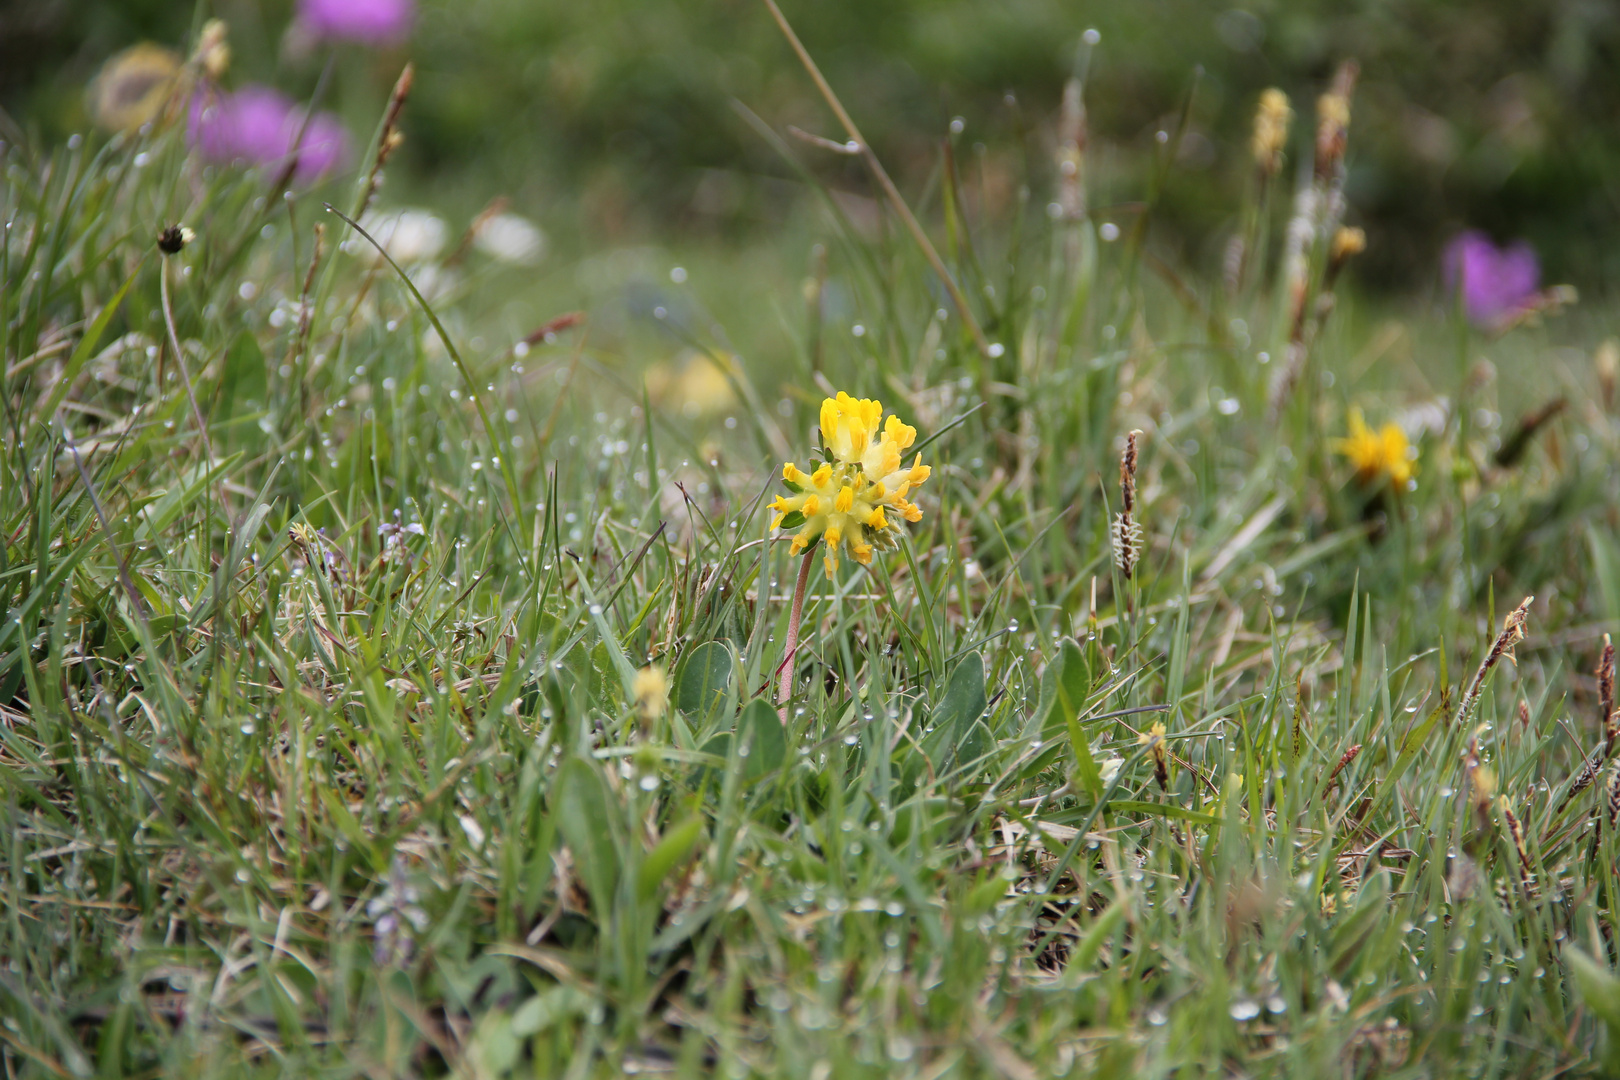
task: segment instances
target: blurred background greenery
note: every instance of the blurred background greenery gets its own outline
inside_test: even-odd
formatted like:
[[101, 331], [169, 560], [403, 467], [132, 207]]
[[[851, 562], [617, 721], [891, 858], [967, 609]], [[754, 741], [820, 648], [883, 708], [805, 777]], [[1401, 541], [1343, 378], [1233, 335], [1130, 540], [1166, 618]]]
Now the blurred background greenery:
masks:
[[[1248, 172], [1247, 134], [1257, 93], [1269, 84], [1285, 88], [1303, 118], [1341, 58], [1362, 62], [1350, 140], [1350, 222], [1367, 228], [1370, 249], [1353, 270], [1362, 292], [1433, 302], [1438, 294], [1438, 249], [1461, 227], [1481, 227], [1502, 241], [1527, 238], [1542, 256], [1546, 277], [1602, 294], [1620, 274], [1615, 224], [1620, 210], [1620, 4], [1606, 0], [1288, 0], [1253, 0], [1240, 7], [1186, 0], [1115, 4], [1027, 0], [784, 0], [784, 8], [906, 192], [924, 192], [953, 119], [961, 118], [958, 150], [980, 220], [1039, 211], [1050, 197], [1052, 125], [1063, 82], [1084, 60], [1083, 31], [1101, 32], [1087, 71], [1094, 210], [1141, 197], [1155, 139], [1192, 93], [1191, 124], [1152, 238], [1162, 256], [1212, 278]], [[733, 106], [739, 101], [781, 131], [789, 124], [830, 135], [840, 134], [758, 0], [424, 0], [410, 42], [384, 52], [342, 47], [326, 99], [361, 141], [371, 131], [400, 63], [414, 57], [420, 77], [404, 123], [408, 142], [389, 179], [388, 200], [423, 202], [464, 220], [497, 194], [543, 225], [561, 256], [653, 243], [723, 251], [728, 262], [768, 261], [785, 276], [803, 273], [804, 244], [781, 244], [805, 219], [806, 190]], [[312, 92], [325, 60], [288, 47], [292, 1], [218, 0], [200, 7], [166, 0], [12, 0], [0, 9], [0, 100], [8, 136], [48, 143], [88, 127], [84, 88], [109, 55], [143, 38], [183, 46], [206, 15], [228, 20], [234, 57], [228, 82], [265, 81], [298, 95]], [[862, 200], [871, 189], [856, 161], [795, 145], [828, 182]], [[1309, 125], [1295, 123], [1294, 147], [1306, 146]], [[748, 254], [761, 240], [775, 244], [769, 256]]]

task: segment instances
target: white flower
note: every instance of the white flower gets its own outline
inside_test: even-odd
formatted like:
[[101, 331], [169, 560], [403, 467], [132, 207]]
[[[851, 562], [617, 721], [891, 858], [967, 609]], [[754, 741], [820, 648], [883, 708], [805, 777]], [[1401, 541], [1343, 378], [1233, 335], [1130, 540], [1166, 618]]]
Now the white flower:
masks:
[[425, 262], [434, 259], [444, 247], [447, 235], [445, 221], [428, 211], [419, 209], [405, 209], [378, 213], [368, 213], [361, 221], [362, 227], [399, 263]]
[[477, 225], [473, 245], [481, 252], [498, 261], [519, 265], [532, 265], [539, 262], [544, 252], [545, 238], [540, 229], [524, 217], [510, 213], [500, 213], [489, 216]]

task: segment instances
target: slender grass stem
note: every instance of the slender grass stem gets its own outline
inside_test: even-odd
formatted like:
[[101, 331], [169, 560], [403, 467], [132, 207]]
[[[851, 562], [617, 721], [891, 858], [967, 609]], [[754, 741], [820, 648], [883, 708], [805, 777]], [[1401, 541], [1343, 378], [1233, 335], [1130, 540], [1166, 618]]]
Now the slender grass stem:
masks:
[[863, 136], [774, 0], [763, 0], [774, 19], [829, 106], [859, 151], [885, 196], [940, 279], [981, 354], [990, 357], [990, 345], [964, 294], [873, 150]]

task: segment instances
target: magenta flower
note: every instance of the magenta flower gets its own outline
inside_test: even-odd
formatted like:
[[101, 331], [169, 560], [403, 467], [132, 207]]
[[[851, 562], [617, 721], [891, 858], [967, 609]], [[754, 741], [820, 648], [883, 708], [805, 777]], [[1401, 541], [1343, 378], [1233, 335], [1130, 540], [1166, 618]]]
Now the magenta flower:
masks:
[[348, 136], [340, 121], [330, 113], [315, 113], [305, 124], [303, 108], [273, 88], [251, 84], [233, 93], [207, 85], [193, 98], [188, 127], [188, 140], [206, 159], [223, 162], [242, 160], [255, 165], [283, 165], [294, 160], [293, 179], [303, 185], [342, 168], [351, 157]]
[[298, 19], [316, 38], [353, 41], [369, 45], [385, 45], [397, 43], [409, 35], [415, 14], [414, 0], [298, 0]]
[[1533, 249], [1524, 240], [1500, 249], [1482, 232], [1471, 230], [1457, 235], [1446, 247], [1443, 258], [1444, 273], [1448, 289], [1456, 288], [1460, 274], [1463, 303], [1468, 317], [1478, 324], [1493, 324], [1528, 304], [1534, 298], [1539, 282], [1539, 265]]

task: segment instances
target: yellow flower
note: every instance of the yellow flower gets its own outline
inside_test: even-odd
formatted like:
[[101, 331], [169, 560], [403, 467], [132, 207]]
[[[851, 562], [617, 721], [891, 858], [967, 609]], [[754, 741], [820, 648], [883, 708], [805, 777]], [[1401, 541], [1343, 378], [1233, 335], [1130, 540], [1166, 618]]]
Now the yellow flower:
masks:
[[1360, 227], [1340, 227], [1334, 234], [1330, 249], [1330, 259], [1334, 262], [1340, 262], [1364, 251], [1366, 247], [1366, 234]]
[[1271, 88], [1262, 93], [1255, 118], [1251, 146], [1252, 151], [1258, 165], [1267, 174], [1274, 174], [1280, 170], [1292, 112], [1287, 95], [1277, 88]]
[[688, 417], [707, 415], [729, 408], [736, 403], [736, 397], [729, 374], [736, 371], [733, 359], [726, 353], [701, 353], [689, 350], [675, 361], [682, 365], [678, 371], [666, 362], [660, 361], [647, 370], [646, 379], [649, 394], [655, 402], [677, 406]]
[[96, 123], [108, 131], [132, 131], [157, 118], [177, 85], [181, 67], [180, 57], [170, 49], [143, 42], [121, 52], [106, 62], [90, 88], [90, 110]]
[[1168, 790], [1169, 780], [1167, 754], [1165, 749], [1167, 730], [1163, 722], [1155, 722], [1150, 728], [1139, 733], [1138, 743], [1149, 749], [1154, 762], [1156, 780], [1162, 790]]
[[1415, 456], [1403, 430], [1395, 423], [1387, 422], [1375, 433], [1366, 424], [1360, 409], [1351, 409], [1349, 416], [1349, 437], [1333, 440], [1333, 449], [1347, 458], [1355, 469], [1358, 481], [1365, 485], [1373, 485], [1386, 476], [1398, 491], [1404, 490], [1411, 481]]
[[789, 550], [796, 556], [822, 536], [828, 544], [824, 564], [829, 577], [837, 571], [841, 549], [845, 548], [858, 563], [870, 564], [873, 552], [898, 546], [898, 519], [917, 522], [923, 511], [905, 497], [932, 473], [918, 454], [910, 467], [902, 466], [902, 454], [915, 443], [916, 431], [893, 415], [879, 428], [884, 408], [878, 400], [855, 399], [842, 392], [824, 401], [821, 410], [821, 435], [830, 459], [808, 474], [791, 461], [783, 466], [783, 480], [792, 493], [775, 499], [770, 505], [776, 514], [771, 527], [797, 529]]
[[637, 672], [632, 683], [632, 697], [637, 710], [644, 720], [651, 721], [655, 720], [663, 714], [667, 705], [668, 695], [668, 685], [666, 675], [662, 668], [655, 666], [647, 666]]

